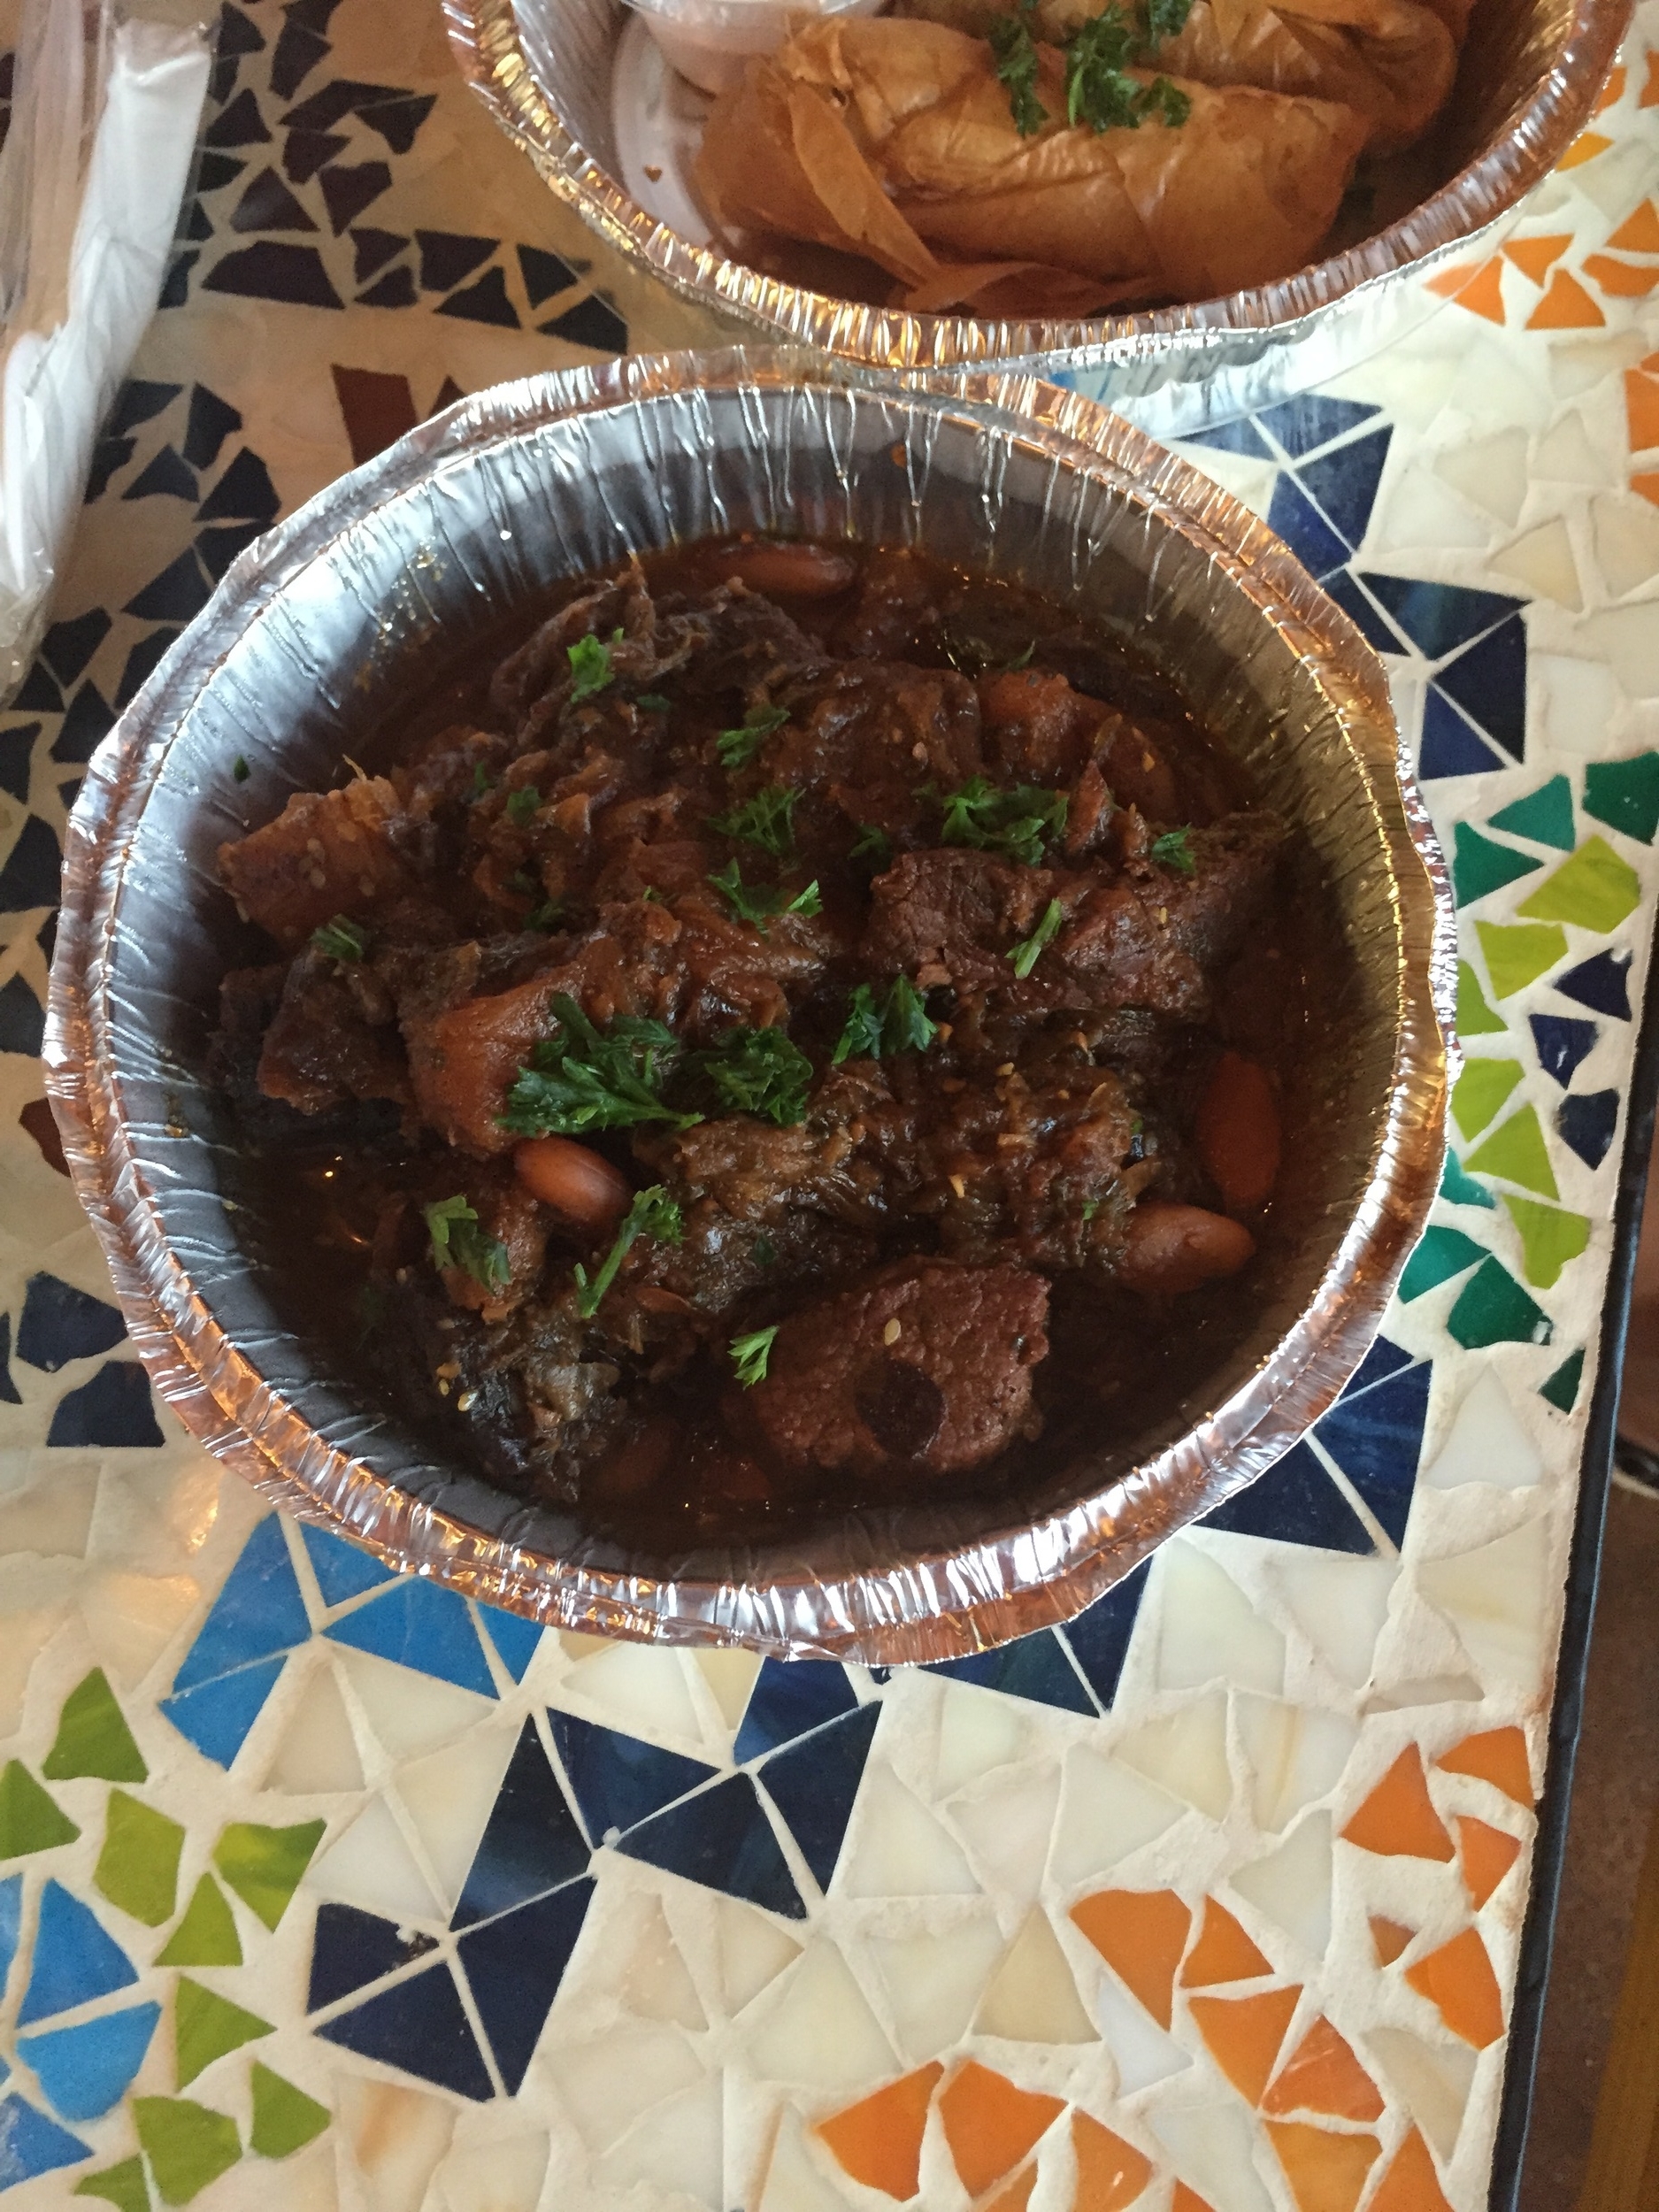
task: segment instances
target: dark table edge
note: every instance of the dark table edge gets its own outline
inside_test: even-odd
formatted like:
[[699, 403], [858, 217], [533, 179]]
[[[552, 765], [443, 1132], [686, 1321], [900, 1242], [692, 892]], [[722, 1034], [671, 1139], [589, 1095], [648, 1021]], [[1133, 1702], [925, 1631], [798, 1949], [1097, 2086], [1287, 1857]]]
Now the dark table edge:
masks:
[[1610, 1481], [1632, 1280], [1659, 1097], [1659, 964], [1652, 948], [1628, 1098], [1627, 1123], [1615, 1209], [1612, 1262], [1603, 1305], [1596, 1377], [1580, 1466], [1579, 1493], [1566, 1587], [1543, 1795], [1540, 1802], [1531, 1896], [1522, 1938], [1488, 2201], [1491, 2212], [1516, 2212], [1520, 2192], [1569, 1824], [1572, 1785]]

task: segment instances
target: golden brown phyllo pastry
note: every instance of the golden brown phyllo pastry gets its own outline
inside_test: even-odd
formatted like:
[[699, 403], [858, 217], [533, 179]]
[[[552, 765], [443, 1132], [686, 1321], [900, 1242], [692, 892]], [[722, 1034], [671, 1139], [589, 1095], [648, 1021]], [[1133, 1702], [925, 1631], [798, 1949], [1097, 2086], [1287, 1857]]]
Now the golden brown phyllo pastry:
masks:
[[826, 18], [798, 29], [775, 54], [752, 61], [738, 87], [718, 99], [704, 132], [698, 184], [719, 227], [751, 250], [792, 239], [861, 257], [896, 280], [890, 297], [915, 311], [1078, 316], [1122, 304], [1203, 300], [1284, 276], [1309, 261], [1331, 227], [1369, 127], [1356, 107], [1294, 92], [1201, 81], [1131, 65], [1115, 74], [1123, 96], [1142, 103], [1133, 127], [1068, 123], [1067, 58], [1048, 43], [1028, 45], [1024, 133], [992, 45], [962, 30], [918, 19]]

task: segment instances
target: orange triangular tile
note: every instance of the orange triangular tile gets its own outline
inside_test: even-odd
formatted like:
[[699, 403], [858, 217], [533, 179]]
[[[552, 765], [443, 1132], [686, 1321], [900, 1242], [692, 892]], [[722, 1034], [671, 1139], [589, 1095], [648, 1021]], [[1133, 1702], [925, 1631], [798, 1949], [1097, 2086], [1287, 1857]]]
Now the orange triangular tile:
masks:
[[1518, 1857], [1521, 1847], [1518, 1839], [1475, 1818], [1460, 1816], [1456, 1818], [1464, 1881], [1477, 1911], [1489, 1900]]
[[1015, 2177], [1014, 2180], [985, 2208], [985, 2212], [1025, 2212], [1038, 2177], [1038, 2170], [1034, 2162]]
[[1541, 287], [1550, 266], [1573, 242], [1571, 234], [1563, 234], [1512, 242], [1503, 248], [1503, 254], [1535, 284]]
[[952, 2158], [964, 2186], [976, 2197], [1008, 2173], [1025, 2158], [1063, 2108], [1063, 2100], [1019, 2089], [1006, 2078], [971, 2060], [957, 2071], [939, 2097], [939, 2107]]
[[1602, 113], [1622, 96], [1627, 80], [1626, 70], [1621, 63], [1613, 67], [1591, 111], [1594, 116]]
[[1452, 296], [1455, 304], [1500, 325], [1506, 320], [1502, 289], [1502, 263], [1501, 257], [1494, 257], [1480, 267], [1470, 280]]
[[1449, 2031], [1479, 2049], [1498, 2039], [1504, 2032], [1502, 1997], [1479, 1932], [1471, 1927], [1405, 1970], [1405, 1979], [1436, 2006]]
[[1639, 368], [1652, 373], [1659, 373], [1659, 350], [1644, 357], [1636, 365]]
[[1266, 2112], [1281, 2115], [1305, 2110], [1356, 2121], [1371, 2121], [1382, 2116], [1384, 2101], [1348, 2043], [1327, 2019], [1318, 2018], [1271, 2085], [1262, 2108]]
[[1647, 472], [1632, 476], [1629, 488], [1639, 495], [1659, 507], [1659, 472]]
[[1251, 2104], [1258, 2102], [1270, 2078], [1284, 2037], [1302, 1992], [1294, 1986], [1235, 2000], [1198, 1996], [1189, 2000], [1192, 2016], [1218, 2065]]
[[1340, 1832], [1344, 1839], [1379, 1855], [1407, 1855], [1446, 1862], [1454, 1858], [1454, 1846], [1429, 1797], [1419, 1748], [1414, 1744], [1404, 1749]]
[[1525, 1735], [1518, 1726], [1512, 1725], [1469, 1735], [1434, 1762], [1440, 1771], [1466, 1774], [1487, 1780], [1518, 1804], [1530, 1810], [1535, 1801]]
[[1201, 1932], [1180, 1970], [1180, 1981], [1184, 1987], [1207, 1986], [1272, 1972], [1271, 1965], [1231, 1912], [1212, 1897], [1205, 1899]]
[[1558, 163], [1557, 167], [1564, 172], [1581, 165], [1607, 150], [1613, 142], [1603, 134], [1586, 130], [1572, 143]]
[[1461, 263], [1444, 268], [1425, 280], [1426, 288], [1444, 298], [1452, 299], [1487, 265]]
[[1659, 379], [1640, 370], [1626, 370], [1624, 380], [1631, 450], [1635, 453], [1659, 445]]
[[1071, 1918], [1149, 2013], [1167, 2030], [1171, 2024], [1174, 1977], [1190, 1932], [1192, 1916], [1187, 1905], [1174, 1892], [1102, 1891], [1073, 1907]]
[[1387, 1966], [1401, 1955], [1413, 1939], [1416, 1932], [1402, 1924], [1383, 1916], [1371, 1916], [1369, 1924], [1375, 1951], [1379, 1966]]
[[1369, 2212], [1452, 2212], [1439, 2181], [1430, 2153], [1420, 2132], [1414, 2127], [1405, 2138], [1369, 2208]]
[[1171, 2200], [1170, 2212], [1212, 2212], [1212, 2207], [1187, 2185], [1178, 2179]]
[[1592, 254], [1586, 257], [1583, 265], [1586, 274], [1609, 296], [1638, 298], [1646, 297], [1659, 281], [1659, 269], [1647, 268], [1602, 254]]
[[1659, 48], [1649, 51], [1647, 58], [1647, 77], [1638, 104], [1643, 108], [1659, 105]]
[[1659, 209], [1652, 198], [1644, 201], [1609, 238], [1608, 246], [1614, 250], [1643, 254], [1659, 254]]
[[1268, 2121], [1268, 2131], [1301, 2212], [1353, 2212], [1381, 2147], [1377, 2138], [1369, 2134], [1334, 2134], [1295, 2123]]
[[1604, 326], [1605, 316], [1580, 283], [1565, 270], [1556, 270], [1548, 288], [1525, 326], [1529, 329], [1583, 328]]
[[916, 2195], [919, 2187], [919, 2161], [930, 2098], [944, 2070], [937, 2061], [892, 2083], [817, 2124], [815, 2130], [845, 2171], [854, 2179], [904, 2203]]
[[1134, 2202], [1145, 2188], [1153, 2170], [1150, 2161], [1140, 2151], [1087, 2115], [1074, 2110], [1071, 2125], [1078, 2177], [1071, 2212], [1121, 2212]]

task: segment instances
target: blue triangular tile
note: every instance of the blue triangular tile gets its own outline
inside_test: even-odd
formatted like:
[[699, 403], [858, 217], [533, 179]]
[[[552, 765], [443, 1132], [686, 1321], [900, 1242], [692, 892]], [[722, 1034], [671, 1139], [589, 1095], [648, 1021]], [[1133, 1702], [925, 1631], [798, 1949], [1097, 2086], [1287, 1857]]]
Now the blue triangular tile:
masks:
[[1203, 431], [1187, 434], [1181, 440], [1182, 444], [1193, 444], [1253, 457], [1271, 460], [1277, 457], [1250, 419], [1245, 417]]
[[857, 1700], [844, 1668], [836, 1663], [810, 1661], [784, 1662], [767, 1657], [758, 1672], [733, 1746], [733, 1760], [741, 1764], [852, 1709]]
[[1373, 1538], [1306, 1442], [1299, 1442], [1263, 1475], [1204, 1518], [1203, 1526], [1217, 1531], [1361, 1555], [1369, 1555], [1376, 1549]]
[[1425, 694], [1417, 763], [1418, 776], [1425, 781], [1456, 776], [1489, 773], [1508, 765], [1502, 757], [1431, 683]]
[[17, 2017], [20, 2026], [43, 2019], [134, 1984], [138, 1978], [131, 1962], [88, 1908], [54, 1879], [49, 1878], [42, 1888], [28, 1984]]
[[1359, 580], [1423, 655], [1431, 661], [1437, 661], [1520, 610], [1525, 603], [1512, 596], [1428, 580], [1363, 571]]
[[1600, 1013], [1625, 1021], [1632, 1018], [1627, 984], [1632, 955], [1601, 952], [1555, 979], [1553, 987], [1559, 993]]
[[1386, 619], [1379, 608], [1359, 584], [1349, 569], [1343, 569], [1326, 576], [1323, 588], [1355, 624], [1375, 651], [1398, 656], [1409, 650], [1404, 640]]
[[286, 1655], [217, 1678], [190, 1691], [159, 1701], [159, 1710], [204, 1755], [228, 1770], [255, 1724], [286, 1663]]
[[329, 2020], [314, 2025], [312, 2032], [351, 2051], [477, 2101], [491, 2099], [495, 2092], [448, 1962], [440, 1962]]
[[473, 1860], [451, 1924], [462, 1928], [519, 1905], [587, 1872], [590, 1853], [531, 1720], [526, 1719]]
[[306, 2010], [317, 2011], [395, 1971], [435, 1947], [435, 1939], [351, 1906], [326, 1901], [319, 1908], [313, 1935]]
[[49, 2102], [66, 2119], [83, 2122], [100, 2117], [122, 2098], [143, 2061], [160, 2016], [160, 2006], [151, 2001], [71, 2026], [19, 2038], [19, 2052], [34, 2071]]
[[371, 1553], [336, 1534], [303, 1522], [298, 1525], [302, 1540], [325, 1606], [335, 1607], [380, 1584], [396, 1578], [392, 1571]]
[[1351, 551], [1298, 488], [1292, 475], [1282, 473], [1275, 486], [1267, 518], [1270, 528], [1278, 534], [1316, 580], [1345, 565]]
[[1302, 395], [1262, 411], [1256, 419], [1284, 450], [1294, 457], [1307, 454], [1372, 419], [1380, 411], [1379, 406], [1310, 395]]
[[541, 1624], [502, 1609], [476, 1602], [477, 1614], [492, 1645], [515, 1683], [521, 1683], [539, 1646], [543, 1630]]
[[1593, 1050], [1600, 1033], [1595, 1023], [1573, 1018], [1533, 1014], [1528, 1018], [1540, 1065], [1563, 1090], [1568, 1087], [1577, 1069]]
[[1340, 1395], [1346, 1399], [1369, 1388], [1410, 1363], [1412, 1356], [1386, 1338], [1379, 1337], [1371, 1345]]
[[1340, 1400], [1316, 1425], [1315, 1434], [1396, 1544], [1402, 1540], [1419, 1463], [1432, 1378], [1432, 1365], [1425, 1362], [1409, 1368], [1356, 1397]]
[[764, 1789], [783, 1816], [821, 1890], [828, 1891], [880, 1714], [879, 1703], [861, 1707], [817, 1734], [775, 1753], [760, 1770]]
[[588, 1833], [596, 1845], [614, 1831], [627, 1830], [710, 1780], [716, 1769], [556, 1709], [549, 1716], [554, 1743]]
[[5, 1985], [18, 1948], [20, 1929], [22, 1891], [22, 1876], [14, 1874], [0, 1881], [0, 2001], [4, 2000]]
[[496, 1694], [493, 1678], [465, 1601], [457, 1593], [420, 1578], [410, 1578], [327, 1626], [324, 1632], [330, 1639], [493, 1699]]
[[135, 1361], [115, 1360], [105, 1363], [89, 1380], [60, 1398], [49, 1427], [47, 1440], [49, 1447], [113, 1448], [158, 1448], [165, 1441], [156, 1419], [145, 1370]]
[[1440, 670], [1435, 684], [1517, 762], [1525, 756], [1526, 710], [1526, 632], [1522, 618], [1517, 613]]
[[929, 1670], [976, 1686], [1075, 1712], [1094, 1715], [1094, 1704], [1066, 1654], [1049, 1631], [1043, 1630], [993, 1649], [932, 1666]]
[[1372, 434], [1352, 442], [1302, 465], [1296, 472], [1297, 480], [1349, 546], [1358, 549], [1365, 536], [1391, 442], [1392, 428], [1386, 426]]
[[0, 2101], [0, 2192], [42, 2175], [92, 2156], [92, 2148], [13, 2093]]
[[588, 1878], [552, 1893], [460, 1937], [457, 1948], [485, 2032], [509, 2095], [517, 2095], [581, 1929], [595, 1884]]
[[794, 1918], [804, 1918], [806, 1910], [749, 1774], [741, 1772], [674, 1806], [622, 1836], [616, 1847], [622, 1853], [699, 1884]]
[[1143, 1562], [1064, 1626], [1064, 1636], [1102, 1709], [1110, 1711], [1149, 1573], [1149, 1563]]
[[70, 1362], [104, 1353], [119, 1343], [126, 1333], [124, 1319], [117, 1308], [42, 1271], [28, 1279], [18, 1332], [16, 1356], [44, 1372], [55, 1373]]
[[257, 1525], [239, 1555], [171, 1686], [175, 1694], [270, 1655], [291, 1649], [311, 1639], [311, 1624], [292, 1565], [280, 1518], [273, 1514]]
[[1578, 1096], [1570, 1096], [1561, 1102], [1555, 1117], [1558, 1131], [1571, 1150], [1592, 1169], [1598, 1168], [1606, 1157], [1616, 1134], [1621, 1096], [1615, 1089]]

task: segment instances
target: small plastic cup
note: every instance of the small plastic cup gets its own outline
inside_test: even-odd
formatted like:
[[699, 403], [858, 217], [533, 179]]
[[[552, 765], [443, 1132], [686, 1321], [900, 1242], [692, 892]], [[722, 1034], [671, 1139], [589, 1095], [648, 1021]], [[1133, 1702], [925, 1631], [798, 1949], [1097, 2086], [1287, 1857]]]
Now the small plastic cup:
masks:
[[714, 95], [736, 83], [749, 58], [775, 50], [783, 42], [795, 21], [808, 14], [875, 14], [886, 0], [626, 0], [641, 17], [669, 65], [700, 89]]

